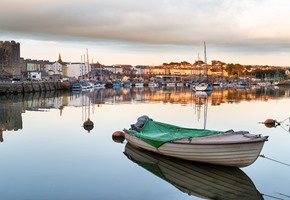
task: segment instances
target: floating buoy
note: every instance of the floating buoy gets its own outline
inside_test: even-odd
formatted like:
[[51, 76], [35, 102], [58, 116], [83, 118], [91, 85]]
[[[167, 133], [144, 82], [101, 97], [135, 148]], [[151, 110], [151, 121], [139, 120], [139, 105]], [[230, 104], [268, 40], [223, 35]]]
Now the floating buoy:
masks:
[[117, 143], [123, 143], [125, 139], [124, 134], [124, 132], [120, 131], [115, 131], [112, 135], [113, 142], [114, 141]]
[[268, 119], [264, 121], [264, 125], [269, 128], [275, 127], [280, 124], [275, 120], [273, 119]]
[[113, 134], [114, 137], [124, 137], [124, 132], [120, 131], [115, 131]]
[[88, 131], [88, 134], [94, 127], [94, 123], [88, 118], [83, 124], [84, 129]]

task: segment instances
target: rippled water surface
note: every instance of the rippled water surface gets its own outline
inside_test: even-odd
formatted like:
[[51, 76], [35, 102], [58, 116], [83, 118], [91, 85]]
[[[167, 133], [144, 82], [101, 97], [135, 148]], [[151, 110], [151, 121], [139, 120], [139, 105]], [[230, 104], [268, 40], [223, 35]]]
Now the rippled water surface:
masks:
[[[0, 96], [0, 121], [1, 133], [0, 154], [1, 163], [0, 167], [1, 175], [0, 183], [1, 199], [61, 199], [65, 200], [84, 199], [142, 199], [146, 200], [191, 199], [290, 199], [290, 193], [289, 187], [290, 181], [290, 140], [289, 123], [290, 111], [289, 107], [290, 99], [290, 93], [288, 88], [262, 88], [242, 90], [231, 89], [227, 90], [216, 89], [209, 93], [195, 93], [186, 88], [162, 88], [158, 89], [142, 88], [133, 88], [129, 89], [107, 89], [90, 91], [78, 93], [66, 93], [54, 92], [42, 94], [38, 93], [13, 96]], [[112, 138], [113, 133], [129, 127], [140, 115], [147, 115], [155, 120], [186, 127], [205, 128], [215, 130], [245, 130], [255, 134], [269, 135], [269, 140], [265, 144], [260, 157], [250, 166], [243, 168], [235, 168], [180, 161], [164, 157], [134, 148], [121, 139]], [[269, 128], [261, 123], [270, 118], [281, 122], [280, 126]]]

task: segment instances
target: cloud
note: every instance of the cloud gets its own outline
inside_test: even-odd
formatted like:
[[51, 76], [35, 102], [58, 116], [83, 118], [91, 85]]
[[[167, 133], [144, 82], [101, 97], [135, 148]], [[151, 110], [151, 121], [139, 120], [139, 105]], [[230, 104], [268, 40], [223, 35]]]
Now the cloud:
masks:
[[[193, 44], [210, 38], [214, 41], [219, 41], [226, 37], [231, 38], [238, 36], [236, 16], [241, 6], [231, 3], [232, 1], [197, 0], [193, 1], [179, 0], [169, 0], [157, 1], [153, 0], [141, 1], [128, 0], [118, 1], [109, 0], [103, 1], [81, 1], [77, 0], [73, 1], [49, 1], [44, 5], [37, 1], [19, 1], [13, 0], [5, 3], [0, 12], [1, 19], [0, 23], [2, 32], [12, 32], [31, 36], [43, 34], [45, 39], [48, 35], [53, 36], [83, 38], [95, 40], [102, 40], [102, 39], [140, 42], [156, 44]], [[24, 5], [27, 9], [23, 9]]]
[[179, 46], [183, 48], [187, 47], [200, 48], [205, 40], [213, 47], [224, 51], [241, 52], [289, 51], [290, 27], [288, 10], [290, 2], [282, 0], [242, 0], [238, 1], [234, 0], [145, 0], [141, 1], [131, 0], [122, 0], [118, 1], [112, 0], [51, 0], [44, 3], [37, 0], [10, 0], [1, 3], [0, 12], [0, 35], [12, 35], [17, 38], [61, 42], [78, 42], [103, 45], [115, 45], [126, 48], [137, 48], [154, 49], [158, 46], [173, 47]]

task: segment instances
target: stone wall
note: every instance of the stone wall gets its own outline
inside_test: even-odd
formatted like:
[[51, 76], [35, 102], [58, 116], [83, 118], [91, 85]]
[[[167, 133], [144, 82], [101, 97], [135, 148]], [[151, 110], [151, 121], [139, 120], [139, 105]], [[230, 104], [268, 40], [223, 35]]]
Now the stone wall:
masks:
[[68, 82], [23, 82], [17, 82], [13, 83], [9, 82], [1, 82], [0, 85], [0, 94], [9, 94], [28, 93], [43, 92], [47, 91], [64, 90], [69, 90], [70, 88], [70, 83]]
[[20, 43], [16, 43], [15, 41], [8, 42], [10, 41], [0, 41], [0, 68], [6, 72], [10, 74], [14, 77], [20, 77], [21, 75], [20, 56]]

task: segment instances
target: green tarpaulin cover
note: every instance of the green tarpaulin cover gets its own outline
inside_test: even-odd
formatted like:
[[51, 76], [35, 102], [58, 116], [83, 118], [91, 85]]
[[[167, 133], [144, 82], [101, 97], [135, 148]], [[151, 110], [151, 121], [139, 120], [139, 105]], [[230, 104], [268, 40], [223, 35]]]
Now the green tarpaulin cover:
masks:
[[167, 142], [179, 139], [186, 138], [193, 138], [207, 136], [212, 135], [223, 134], [227, 132], [220, 131], [216, 131], [203, 129], [185, 128], [173, 125], [160, 122], [152, 120], [153, 119], [148, 119], [145, 123], [143, 127], [139, 130], [138, 131], [133, 129], [128, 130], [129, 133], [134, 135], [149, 144], [157, 148], [163, 144]]

